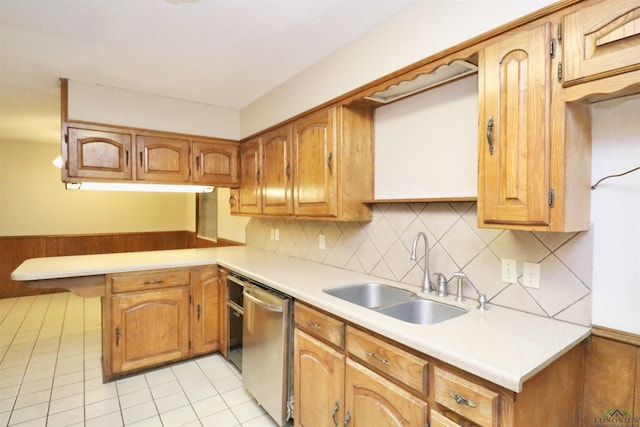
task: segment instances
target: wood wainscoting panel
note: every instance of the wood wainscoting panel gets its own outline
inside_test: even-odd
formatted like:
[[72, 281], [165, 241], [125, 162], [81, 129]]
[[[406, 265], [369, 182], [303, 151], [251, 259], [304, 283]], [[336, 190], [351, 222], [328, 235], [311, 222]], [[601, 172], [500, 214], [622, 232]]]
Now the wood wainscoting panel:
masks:
[[240, 243], [220, 239], [216, 242], [198, 238], [194, 232], [188, 231], [167, 231], [159, 232], [124, 233], [87, 235], [53, 235], [31, 236], [0, 236], [0, 293], [0, 298], [6, 298], [64, 291], [63, 289], [38, 289], [29, 287], [21, 282], [11, 281], [11, 274], [25, 259], [44, 257], [129, 252], [197, 248], [240, 245]]
[[[586, 346], [585, 389], [583, 411], [583, 426], [591, 426], [601, 424], [610, 425], [606, 421], [607, 416], [612, 419], [622, 420], [623, 415], [630, 414], [635, 419], [640, 419], [640, 371], [640, 336], [623, 332], [595, 326], [590, 340]], [[636, 421], [635, 423], [620, 423], [615, 425], [636, 426], [640, 424]]]

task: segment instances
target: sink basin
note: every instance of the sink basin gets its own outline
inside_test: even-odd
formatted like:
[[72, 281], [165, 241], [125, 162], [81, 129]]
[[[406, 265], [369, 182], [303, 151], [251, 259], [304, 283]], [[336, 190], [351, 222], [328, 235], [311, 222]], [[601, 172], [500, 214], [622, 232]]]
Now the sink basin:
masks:
[[465, 314], [467, 310], [440, 302], [422, 299], [418, 299], [375, 310], [378, 312], [400, 320], [416, 324], [433, 324], [445, 321]]
[[374, 283], [364, 283], [344, 286], [324, 290], [325, 293], [364, 307], [374, 309], [410, 301], [416, 298], [415, 294], [406, 290], [382, 284]]

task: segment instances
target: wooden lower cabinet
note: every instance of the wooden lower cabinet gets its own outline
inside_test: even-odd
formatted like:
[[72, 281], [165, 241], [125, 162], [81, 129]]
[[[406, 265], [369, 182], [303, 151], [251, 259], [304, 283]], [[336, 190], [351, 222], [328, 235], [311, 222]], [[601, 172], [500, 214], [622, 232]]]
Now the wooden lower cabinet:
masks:
[[427, 402], [419, 399], [408, 392], [377, 374], [350, 359], [347, 359], [345, 377], [345, 425], [356, 427], [383, 426], [427, 426]]
[[339, 351], [301, 331], [297, 328], [294, 334], [294, 364], [295, 368], [294, 381], [294, 414], [295, 426], [308, 427], [334, 427], [336, 423], [341, 424], [344, 419], [344, 384], [345, 356]]
[[163, 290], [139, 293], [128, 293], [112, 296], [112, 325], [108, 333], [112, 336], [111, 366], [113, 373], [131, 371], [149, 366], [153, 366], [187, 357], [189, 353], [189, 287], [180, 287]]
[[102, 299], [103, 335], [103, 379], [108, 380], [130, 373], [218, 350], [220, 337], [219, 318], [220, 303], [219, 298], [218, 269], [216, 265], [190, 268], [182, 268], [111, 274], [107, 274], [105, 295]]
[[296, 302], [294, 316], [296, 326], [294, 345], [294, 425], [308, 427], [363, 426], [408, 426], [425, 427], [486, 426], [490, 427], [549, 426], [565, 427], [581, 425], [582, 398], [584, 379], [584, 344], [579, 344], [524, 383], [521, 392], [517, 393], [427, 356], [416, 352], [384, 337], [354, 325], [321, 310]]

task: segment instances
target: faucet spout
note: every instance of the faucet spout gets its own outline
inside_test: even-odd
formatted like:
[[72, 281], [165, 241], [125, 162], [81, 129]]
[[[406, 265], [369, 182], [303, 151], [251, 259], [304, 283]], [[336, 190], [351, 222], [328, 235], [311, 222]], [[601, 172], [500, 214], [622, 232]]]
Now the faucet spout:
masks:
[[428, 238], [424, 232], [418, 232], [413, 241], [411, 257], [411, 260], [416, 261], [417, 259], [417, 248], [418, 240], [422, 237], [424, 241], [425, 246], [424, 269], [424, 274], [422, 286], [423, 293], [428, 293], [435, 289], [430, 280], [429, 267], [429, 249]]

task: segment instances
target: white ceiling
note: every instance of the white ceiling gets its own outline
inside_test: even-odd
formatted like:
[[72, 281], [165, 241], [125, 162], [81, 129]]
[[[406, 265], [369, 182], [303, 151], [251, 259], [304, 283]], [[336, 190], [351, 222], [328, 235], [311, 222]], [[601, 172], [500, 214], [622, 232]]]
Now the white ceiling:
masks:
[[398, 12], [414, 0], [0, 0], [0, 139], [20, 141], [50, 142], [59, 129], [59, 77], [236, 109], [241, 109], [303, 70], [342, 47]]

